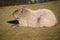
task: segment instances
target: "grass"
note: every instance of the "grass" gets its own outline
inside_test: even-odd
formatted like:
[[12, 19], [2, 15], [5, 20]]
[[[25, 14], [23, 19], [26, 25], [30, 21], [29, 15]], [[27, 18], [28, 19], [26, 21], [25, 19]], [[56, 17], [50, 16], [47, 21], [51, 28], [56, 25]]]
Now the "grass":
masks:
[[10, 20], [14, 20], [14, 18], [12, 16], [13, 11], [23, 6], [23, 5], [7, 6], [5, 7], [0, 7], [0, 40], [60, 40], [60, 13], [59, 15], [60, 11], [60, 1], [54, 1], [56, 2], [52, 2], [42, 3], [38, 4], [26, 5], [26, 7], [34, 10], [37, 9], [43, 9], [44, 8], [52, 10], [55, 14], [57, 18], [58, 22], [59, 23], [55, 26], [50, 28], [43, 28], [45, 27], [41, 28], [32, 28], [28, 27], [30, 28], [26, 27], [27, 28], [23, 27], [17, 27], [13, 28], [12, 25], [13, 24], [6, 23]]

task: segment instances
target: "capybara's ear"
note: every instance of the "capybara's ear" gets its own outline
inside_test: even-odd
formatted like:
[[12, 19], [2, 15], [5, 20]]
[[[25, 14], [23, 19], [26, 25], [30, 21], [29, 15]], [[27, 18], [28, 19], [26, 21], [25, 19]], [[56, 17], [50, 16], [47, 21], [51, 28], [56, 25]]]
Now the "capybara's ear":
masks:
[[26, 7], [22, 7], [24, 8], [21, 8], [21, 13], [28, 12], [29, 11]]

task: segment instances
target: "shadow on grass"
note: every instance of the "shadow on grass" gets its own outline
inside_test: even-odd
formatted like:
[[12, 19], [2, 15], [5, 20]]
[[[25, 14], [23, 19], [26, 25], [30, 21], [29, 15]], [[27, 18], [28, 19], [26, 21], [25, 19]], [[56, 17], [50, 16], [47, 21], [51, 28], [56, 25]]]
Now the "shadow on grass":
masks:
[[18, 20], [11, 20], [7, 22], [10, 24], [19, 24]]

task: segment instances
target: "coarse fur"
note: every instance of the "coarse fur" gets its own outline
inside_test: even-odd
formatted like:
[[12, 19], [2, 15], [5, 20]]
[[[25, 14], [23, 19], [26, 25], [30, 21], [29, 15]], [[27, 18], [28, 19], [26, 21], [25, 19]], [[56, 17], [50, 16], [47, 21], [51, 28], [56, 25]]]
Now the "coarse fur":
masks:
[[22, 9], [16, 9], [18, 10], [14, 11], [13, 16], [14, 17], [19, 21], [19, 26], [30, 27], [45, 27], [43, 26], [47, 27], [51, 27], [57, 24], [57, 20], [56, 17], [52, 11], [48, 9], [45, 9], [33, 10], [25, 8], [20, 8]]

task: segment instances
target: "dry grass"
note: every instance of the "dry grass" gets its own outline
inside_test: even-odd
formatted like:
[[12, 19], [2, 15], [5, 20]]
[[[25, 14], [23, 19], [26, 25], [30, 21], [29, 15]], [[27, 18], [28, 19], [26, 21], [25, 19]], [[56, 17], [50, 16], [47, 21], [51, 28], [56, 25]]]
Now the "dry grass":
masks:
[[40, 9], [45, 8], [49, 9], [53, 11], [57, 17], [59, 23], [55, 26], [50, 28], [27, 28], [29, 27], [26, 28], [22, 27], [18, 27], [12, 28], [12, 24], [7, 23], [7, 21], [11, 20], [15, 20], [14, 19], [12, 16], [13, 11], [21, 7], [22, 7], [22, 5], [10, 6], [4, 7], [0, 7], [0, 40], [60, 40], [60, 13], [59, 15], [60, 11], [60, 0], [59, 2], [58, 1], [56, 2], [43, 3], [39, 4], [26, 5], [27, 9], [28, 8], [36, 10], [34, 9]]

